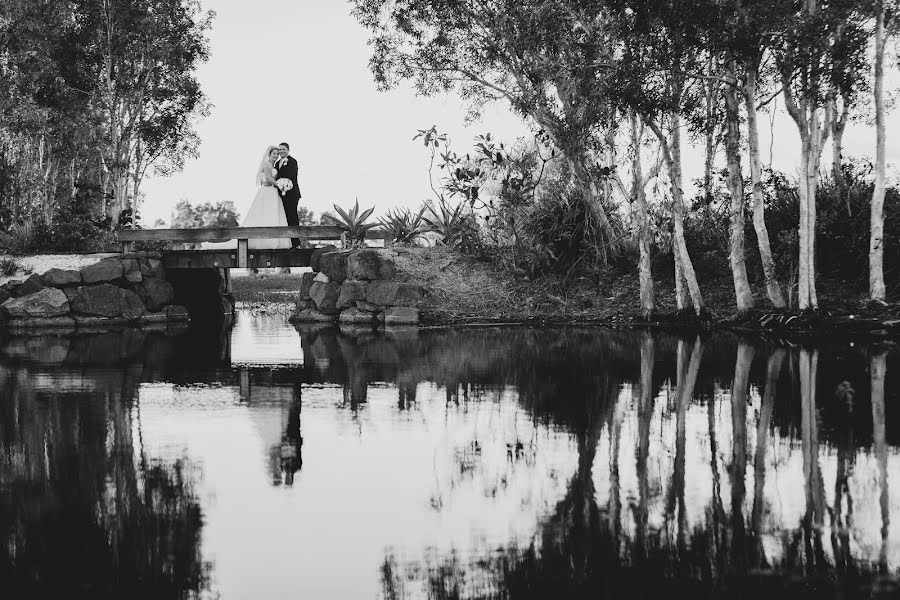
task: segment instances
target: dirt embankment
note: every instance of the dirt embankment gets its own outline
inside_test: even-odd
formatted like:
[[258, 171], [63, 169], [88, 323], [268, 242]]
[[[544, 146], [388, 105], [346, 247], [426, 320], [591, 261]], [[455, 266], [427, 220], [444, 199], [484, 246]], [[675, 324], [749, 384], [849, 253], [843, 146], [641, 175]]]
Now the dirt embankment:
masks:
[[[616, 325], [649, 325], [690, 330], [713, 329], [783, 333], [867, 332], [885, 336], [900, 335], [900, 304], [870, 305], [865, 302], [865, 294], [847, 282], [819, 277], [820, 310], [812, 313], [772, 311], [761, 285], [754, 290], [757, 308], [744, 315], [735, 315], [732, 280], [727, 272], [715, 280], [706, 279], [700, 284], [710, 313], [699, 321], [694, 314], [678, 315], [674, 303], [674, 283], [659, 275], [656, 282], [657, 314], [651, 322], [642, 319], [638, 311], [639, 287], [636, 273], [612, 270], [593, 277], [548, 275], [533, 278], [501, 268], [494, 261], [466, 256], [448, 248], [392, 248], [399, 279], [417, 283], [425, 288], [426, 294], [419, 307], [422, 325], [489, 323], [594, 323]], [[233, 279], [237, 299], [246, 303], [285, 302], [291, 290], [299, 289], [299, 276], [265, 274], [240, 281]]]

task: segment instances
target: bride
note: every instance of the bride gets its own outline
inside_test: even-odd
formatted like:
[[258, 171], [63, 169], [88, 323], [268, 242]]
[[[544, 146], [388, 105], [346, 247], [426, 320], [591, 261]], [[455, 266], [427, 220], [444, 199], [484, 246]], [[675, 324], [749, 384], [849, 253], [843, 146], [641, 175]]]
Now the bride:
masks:
[[[240, 227], [263, 227], [284, 226], [288, 225], [280, 195], [277, 190], [275, 176], [277, 170], [274, 165], [279, 156], [277, 146], [270, 146], [266, 151], [258, 167], [256, 175], [256, 182], [259, 187], [250, 207], [241, 222]], [[249, 249], [286, 249], [291, 247], [291, 238], [277, 238], [275, 239], [249, 239], [248, 244]], [[202, 243], [202, 249], [226, 249], [237, 248], [236, 239], [219, 243]]]

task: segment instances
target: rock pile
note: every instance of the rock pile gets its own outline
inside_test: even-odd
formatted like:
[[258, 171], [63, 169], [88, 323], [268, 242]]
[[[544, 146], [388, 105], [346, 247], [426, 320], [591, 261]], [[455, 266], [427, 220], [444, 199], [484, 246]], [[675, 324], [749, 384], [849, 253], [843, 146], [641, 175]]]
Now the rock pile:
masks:
[[402, 325], [417, 324], [419, 319], [418, 304], [423, 297], [423, 288], [418, 285], [396, 281], [397, 272], [390, 250], [370, 248], [347, 250], [338, 250], [332, 245], [314, 251], [311, 261], [312, 272], [303, 275], [297, 309], [292, 318], [296, 322], [338, 322], [348, 324], [369, 324]]
[[173, 286], [165, 279], [165, 272], [159, 254], [139, 252], [104, 258], [75, 270], [51, 269], [41, 274], [33, 274], [23, 280], [12, 280], [0, 285], [0, 327], [13, 330], [25, 330], [39, 328], [70, 328], [135, 323], [182, 322], [190, 319], [184, 307], [171, 305], [175, 297]]

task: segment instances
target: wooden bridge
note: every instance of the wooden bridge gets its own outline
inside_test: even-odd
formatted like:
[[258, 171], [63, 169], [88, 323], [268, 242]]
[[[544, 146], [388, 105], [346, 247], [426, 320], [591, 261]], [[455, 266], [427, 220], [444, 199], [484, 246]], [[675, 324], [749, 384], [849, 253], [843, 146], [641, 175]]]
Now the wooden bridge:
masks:
[[[163, 262], [167, 268], [191, 268], [204, 269], [300, 267], [309, 266], [314, 247], [295, 249], [258, 249], [249, 247], [249, 240], [297, 238], [310, 245], [323, 242], [345, 242], [344, 231], [336, 226], [284, 226], [280, 227], [246, 227], [190, 229], [127, 229], [118, 232], [118, 239], [122, 246], [123, 253], [132, 252], [135, 242], [165, 242], [170, 245], [198, 244], [204, 242], [216, 242], [237, 241], [235, 248], [211, 249], [168, 249], [163, 252]], [[374, 231], [369, 230], [365, 239], [387, 241], [388, 235], [380, 230]]]

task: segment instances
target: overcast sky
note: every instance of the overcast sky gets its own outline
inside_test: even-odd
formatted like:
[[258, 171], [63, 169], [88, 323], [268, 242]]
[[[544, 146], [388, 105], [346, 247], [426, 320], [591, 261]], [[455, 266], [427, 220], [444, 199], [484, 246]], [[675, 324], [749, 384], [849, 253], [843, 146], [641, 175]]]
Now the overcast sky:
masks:
[[[300, 165], [301, 204], [320, 214], [334, 203], [347, 207], [358, 197], [362, 207], [376, 205], [376, 216], [395, 206], [415, 206], [431, 194], [427, 178], [428, 154], [422, 144], [411, 141], [417, 130], [435, 125], [450, 135], [455, 150], [461, 153], [470, 148], [473, 136], [490, 131], [498, 139], [512, 143], [529, 129], [502, 103], [488, 109], [481, 122], [465, 128], [463, 103], [456, 97], [419, 98], [408, 88], [385, 93], [377, 91], [369, 67], [368, 35], [350, 14], [350, 4], [341, 0], [254, 0], [201, 0], [205, 9], [217, 12], [210, 34], [212, 56], [197, 74], [213, 106], [210, 115], [196, 126], [202, 140], [199, 159], [189, 161], [182, 173], [168, 178], [151, 178], [144, 186], [143, 220], [150, 226], [158, 217], [168, 221], [174, 204], [182, 198], [196, 203], [232, 200], [242, 215], [253, 199], [255, 169], [267, 145], [288, 141]], [[783, 114], [776, 121], [775, 167], [790, 171], [796, 169], [799, 145], [795, 125]], [[874, 132], [870, 127], [855, 124], [845, 136], [845, 156], [874, 156]], [[889, 136], [900, 133], [900, 119], [895, 111], [888, 120], [889, 177], [900, 162], [900, 144]], [[685, 158], [687, 179], [699, 176], [703, 167], [698, 155], [687, 152]], [[763, 117], [762, 148], [764, 162], [768, 162], [768, 121]]]

